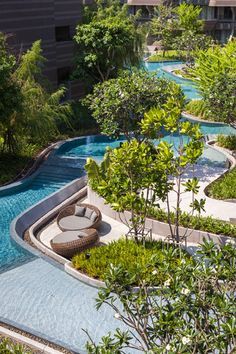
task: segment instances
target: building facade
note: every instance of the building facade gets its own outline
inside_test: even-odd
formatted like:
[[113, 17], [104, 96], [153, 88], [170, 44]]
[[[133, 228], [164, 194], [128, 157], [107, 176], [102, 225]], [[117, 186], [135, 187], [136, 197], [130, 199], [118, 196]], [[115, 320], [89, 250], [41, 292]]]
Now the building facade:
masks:
[[[214, 38], [222, 43], [226, 42], [229, 37], [236, 34], [236, 0], [176, 0], [172, 1], [168, 1], [176, 5], [180, 4], [181, 2], [185, 2], [196, 5], [201, 6], [202, 10], [201, 17], [204, 21], [205, 29], [206, 33], [210, 34]], [[143, 14], [142, 19], [145, 20], [150, 20], [152, 16], [153, 11], [153, 7], [161, 4], [163, 0], [128, 0], [128, 4], [130, 7], [132, 13], [136, 13], [140, 8]]]
[[52, 84], [54, 88], [58, 87], [61, 83], [66, 83], [68, 90], [68, 97], [78, 98], [83, 92], [82, 84], [77, 81], [70, 82], [69, 79], [70, 74], [73, 69], [74, 45], [73, 38], [77, 24], [81, 21], [83, 4], [82, 0], [0, 0], [0, 31], [8, 35], [8, 42], [10, 46], [16, 53], [20, 53], [26, 51], [32, 44], [35, 40], [42, 39], [43, 54], [47, 60], [44, 72]]

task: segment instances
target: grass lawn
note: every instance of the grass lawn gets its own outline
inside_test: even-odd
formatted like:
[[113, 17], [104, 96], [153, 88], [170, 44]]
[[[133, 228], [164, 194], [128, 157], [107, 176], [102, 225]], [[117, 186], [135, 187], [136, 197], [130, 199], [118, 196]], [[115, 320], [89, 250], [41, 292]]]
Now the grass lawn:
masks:
[[166, 51], [165, 56], [163, 56], [163, 52], [164, 51], [160, 50], [155, 53], [156, 54], [151, 55], [148, 59], [149, 62], [156, 62], [169, 61], [173, 61], [180, 60], [179, 54], [178, 54], [176, 50], [172, 50]]

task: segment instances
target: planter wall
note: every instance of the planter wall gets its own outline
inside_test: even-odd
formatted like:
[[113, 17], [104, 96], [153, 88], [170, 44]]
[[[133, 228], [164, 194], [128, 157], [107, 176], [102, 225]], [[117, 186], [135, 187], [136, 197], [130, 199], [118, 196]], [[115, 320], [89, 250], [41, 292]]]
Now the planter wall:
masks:
[[[101, 212], [107, 216], [112, 218], [118, 221], [121, 221], [125, 219], [128, 221], [130, 217], [130, 212], [119, 213], [113, 210], [109, 205], [105, 203], [105, 200], [101, 197], [88, 186], [88, 198], [89, 202], [99, 208]], [[204, 239], [213, 241], [218, 244], [224, 244], [229, 242], [236, 245], [236, 239], [222, 235], [217, 235], [212, 233], [201, 231], [189, 229], [187, 233], [188, 237], [188, 242], [194, 243], [198, 244], [203, 242]], [[151, 228], [153, 233], [161, 236], [166, 237], [170, 234], [170, 230], [168, 224], [149, 218], [147, 218], [145, 227]], [[183, 227], [180, 227], [181, 234], [184, 234], [187, 229]]]

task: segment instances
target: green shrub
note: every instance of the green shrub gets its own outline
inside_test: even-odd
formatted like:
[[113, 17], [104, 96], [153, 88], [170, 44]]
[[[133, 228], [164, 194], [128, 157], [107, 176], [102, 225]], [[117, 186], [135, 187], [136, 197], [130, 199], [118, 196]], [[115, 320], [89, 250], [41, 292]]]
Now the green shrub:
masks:
[[25, 349], [24, 346], [23, 346], [19, 344], [15, 344], [10, 340], [5, 338], [1, 338], [0, 336], [0, 353], [5, 354], [31, 354], [32, 352]]
[[187, 112], [197, 117], [208, 120], [213, 120], [212, 116], [211, 118], [203, 100], [192, 100], [186, 104], [185, 109]]
[[[74, 267], [92, 277], [104, 280], [106, 273], [111, 265], [116, 266], [120, 265], [126, 269], [129, 273], [134, 275], [138, 273], [142, 279], [148, 280], [154, 270], [158, 271], [158, 279], [162, 282], [166, 280], [165, 268], [164, 266], [165, 262], [171, 262], [174, 271], [176, 265], [181, 261], [179, 250], [174, 248], [173, 246], [167, 245], [161, 242], [154, 241], [145, 243], [145, 246], [141, 244], [136, 243], [132, 240], [127, 240], [122, 238], [117, 241], [114, 241], [105, 246], [96, 247], [76, 255], [71, 259]], [[181, 251], [181, 256], [185, 258], [186, 261], [192, 262], [192, 258], [185, 252]], [[148, 267], [146, 266], [151, 263], [152, 265]]]
[[217, 139], [217, 143], [219, 146], [233, 151], [236, 150], [236, 135], [228, 135], [230, 136], [222, 135], [218, 135]]
[[149, 62], [154, 62], [171, 61], [175, 61], [180, 59], [179, 55], [176, 50], [170, 50], [166, 51], [165, 56], [163, 56], [163, 51], [160, 50], [150, 56], [148, 59]]
[[[192, 216], [187, 213], [182, 212], [180, 216], [180, 225], [184, 227], [188, 227], [195, 230], [198, 230], [216, 234], [221, 235], [236, 237], [236, 226], [233, 225], [225, 221], [215, 219], [209, 216]], [[161, 209], [153, 208], [150, 216], [162, 222], [168, 223], [168, 216], [165, 211]], [[234, 171], [234, 188], [227, 188], [234, 189], [234, 193], [236, 198], [236, 168]], [[170, 213], [170, 218], [172, 223], [174, 224], [174, 213]], [[233, 182], [231, 179], [231, 187]], [[231, 197], [226, 197], [229, 198]]]
[[[209, 195], [210, 196], [217, 199], [236, 199], [236, 168], [233, 169], [220, 178], [212, 183], [209, 187], [208, 191]], [[236, 236], [236, 235], [232, 235], [232, 236]]]

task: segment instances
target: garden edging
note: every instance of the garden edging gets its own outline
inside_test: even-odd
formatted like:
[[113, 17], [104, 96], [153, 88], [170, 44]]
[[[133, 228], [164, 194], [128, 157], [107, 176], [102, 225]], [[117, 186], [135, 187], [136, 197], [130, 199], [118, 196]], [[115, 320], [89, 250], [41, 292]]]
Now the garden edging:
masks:
[[[116, 220], [121, 221], [125, 219], [128, 220], [130, 217], [130, 212], [126, 211], [123, 213], [119, 213], [112, 209], [109, 205], [105, 203], [105, 200], [101, 197], [88, 186], [88, 199], [89, 203], [96, 205], [100, 210], [103, 214]], [[236, 245], [236, 240], [231, 237], [222, 235], [218, 235], [211, 233], [203, 231], [188, 229], [187, 234], [187, 240], [192, 243], [199, 244], [203, 243], [204, 240], [211, 240], [217, 244], [222, 244], [231, 243]], [[147, 218], [146, 222], [145, 227], [152, 229], [153, 234], [160, 235], [160, 236], [167, 237], [170, 233], [169, 225], [165, 223], [151, 218]], [[180, 232], [186, 232], [186, 228], [180, 226]]]

